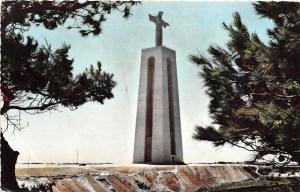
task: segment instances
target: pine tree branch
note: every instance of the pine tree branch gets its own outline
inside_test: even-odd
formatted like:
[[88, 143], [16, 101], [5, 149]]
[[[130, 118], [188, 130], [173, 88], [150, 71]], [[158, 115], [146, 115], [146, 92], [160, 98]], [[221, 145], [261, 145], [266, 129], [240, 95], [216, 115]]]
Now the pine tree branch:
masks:
[[[274, 96], [282, 98], [292, 99], [290, 98], [300, 97], [300, 95], [288, 95], [276, 94], [277, 93], [273, 94]], [[255, 95], [258, 96], [272, 96], [272, 94], [269, 93], [250, 93], [251, 96]]]
[[7, 111], [11, 109], [24, 110], [24, 111], [33, 110], [42, 110], [40, 111], [47, 109], [47, 108], [58, 104], [62, 102], [63, 101], [59, 101], [57, 102], [51, 103], [40, 105], [42, 106], [29, 107], [13, 106], [9, 106]]
[[[82, 4], [76, 1], [70, 2], [63, 4], [60, 3], [58, 4], [54, 2], [48, 1], [47, 2], [37, 3], [33, 3], [33, 5], [26, 8], [20, 9], [14, 12], [10, 12], [9, 15], [3, 16], [2, 15], [1, 22], [1, 28], [4, 29], [5, 29], [7, 25], [15, 20], [15, 19], [30, 13], [34, 14], [35, 13], [42, 12], [47, 10], [58, 11], [69, 12], [82, 8], [86, 6], [91, 3], [88, 1], [87, 1], [83, 3]], [[15, 2], [18, 3], [20, 2]]]

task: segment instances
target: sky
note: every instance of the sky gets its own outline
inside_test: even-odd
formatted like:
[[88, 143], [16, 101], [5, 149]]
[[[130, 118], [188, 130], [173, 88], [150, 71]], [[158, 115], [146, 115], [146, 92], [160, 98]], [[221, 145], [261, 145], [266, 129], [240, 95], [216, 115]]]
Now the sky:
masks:
[[70, 58], [74, 58], [74, 74], [78, 74], [91, 65], [96, 65], [97, 61], [101, 61], [103, 68], [106, 72], [113, 73], [117, 85], [113, 92], [114, 98], [106, 101], [103, 105], [96, 103], [87, 103], [73, 111], [61, 107], [58, 111], [53, 111], [37, 115], [22, 114], [22, 123], [28, 123], [28, 127], [14, 133], [7, 131], [5, 136], [12, 148], [20, 152], [18, 162], [50, 162], [59, 163], [76, 161], [76, 152], [79, 152], [79, 162], [90, 163], [116, 163], [125, 164], [132, 163], [133, 158], [134, 140], [136, 118], [141, 49], [155, 46], [155, 25], [148, 18], [148, 14], [156, 15], [160, 11], [164, 12], [163, 19], [171, 25], [164, 30], [163, 45], [176, 51], [178, 83], [184, 161], [188, 163], [230, 161], [242, 161], [250, 159], [252, 154], [244, 150], [229, 146], [216, 148], [210, 143], [191, 139], [196, 125], [206, 126], [210, 125], [211, 121], [208, 111], [209, 98], [205, 93], [205, 89], [197, 66], [189, 61], [189, 55], [198, 52], [205, 55], [209, 45], [225, 45], [229, 38], [226, 32], [222, 27], [222, 22], [228, 23], [232, 22], [232, 14], [237, 11], [250, 32], [256, 32], [263, 42], [269, 41], [265, 30], [274, 26], [272, 22], [255, 14], [253, 7], [250, 2], [209, 2], [205, 1], [199, 2], [186, 2], [182, 1], [170, 2], [151, 2], [147, 1], [132, 9], [133, 15], [127, 19], [123, 19], [121, 13], [115, 12], [108, 16], [107, 20], [103, 25], [103, 33], [99, 36], [90, 36], [83, 39], [76, 30], [67, 30], [65, 25], [54, 30], [46, 30], [42, 27], [33, 27], [26, 33], [37, 39], [41, 44], [45, 44], [45, 39], [50, 43], [53, 49], [60, 47], [63, 42], [71, 45]]

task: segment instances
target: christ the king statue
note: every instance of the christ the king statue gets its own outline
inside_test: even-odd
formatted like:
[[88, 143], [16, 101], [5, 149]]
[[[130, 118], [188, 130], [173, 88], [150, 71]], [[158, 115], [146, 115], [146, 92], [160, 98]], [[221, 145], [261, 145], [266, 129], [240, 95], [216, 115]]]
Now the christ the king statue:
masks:
[[156, 42], [156, 46], [162, 46], [163, 32], [162, 27], [167, 28], [165, 27], [169, 26], [169, 24], [163, 20], [162, 19], [163, 12], [161, 11], [160, 11], [157, 16], [153, 16], [149, 14], [149, 20], [155, 23], [156, 25], [156, 39], [155, 37]]

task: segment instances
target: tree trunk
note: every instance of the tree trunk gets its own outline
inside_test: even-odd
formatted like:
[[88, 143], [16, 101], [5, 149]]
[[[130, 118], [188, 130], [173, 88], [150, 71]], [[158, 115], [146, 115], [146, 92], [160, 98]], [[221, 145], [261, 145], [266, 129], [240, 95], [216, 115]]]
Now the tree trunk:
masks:
[[2, 132], [1, 135], [1, 189], [4, 190], [15, 191], [19, 191], [20, 189], [16, 180], [15, 171], [15, 166], [19, 152], [15, 151], [10, 147], [8, 143], [3, 136]]

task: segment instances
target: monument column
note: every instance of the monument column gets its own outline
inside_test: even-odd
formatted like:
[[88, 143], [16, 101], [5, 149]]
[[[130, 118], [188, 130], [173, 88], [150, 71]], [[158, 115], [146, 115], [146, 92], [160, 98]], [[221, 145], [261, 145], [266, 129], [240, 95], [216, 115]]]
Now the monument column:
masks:
[[139, 86], [138, 104], [135, 135], [134, 155], [133, 159], [134, 163], [155, 163], [162, 164], [183, 162], [181, 134], [178, 90], [176, 66], [176, 54], [174, 50], [162, 46], [162, 27], [166, 28], [169, 24], [162, 20], [162, 11], [156, 16], [149, 15], [149, 20], [154, 22], [156, 25], [156, 47], [148, 48], [142, 50], [140, 75]]

